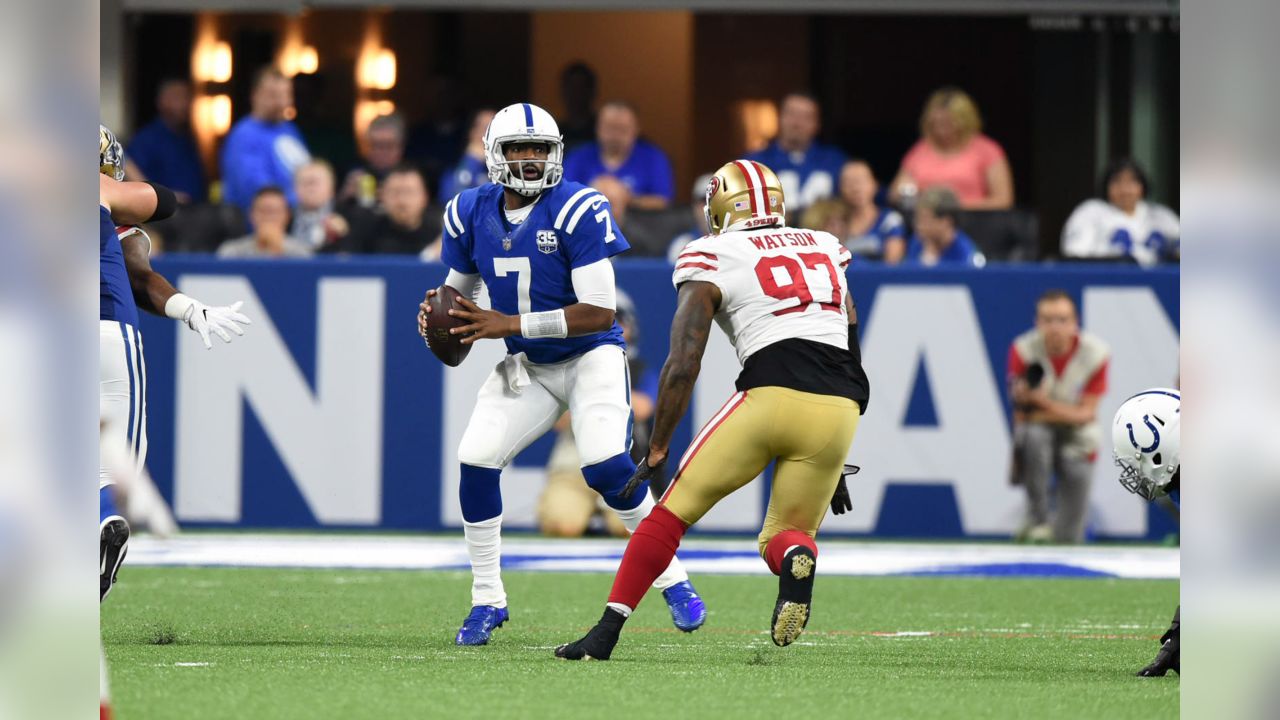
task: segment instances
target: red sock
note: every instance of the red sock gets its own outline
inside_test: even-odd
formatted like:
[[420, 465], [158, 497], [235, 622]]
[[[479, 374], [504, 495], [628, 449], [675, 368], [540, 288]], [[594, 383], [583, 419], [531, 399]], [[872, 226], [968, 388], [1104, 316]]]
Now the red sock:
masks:
[[765, 549], [764, 558], [770, 570], [776, 575], [780, 574], [781, 564], [788, 548], [797, 545], [809, 548], [816, 558], [817, 552], [816, 542], [806, 533], [798, 530], [785, 530], [774, 536], [767, 544]]
[[660, 504], [643, 520], [632, 535], [625, 551], [609, 597], [608, 602], [626, 605], [634, 610], [652, 584], [669, 565], [687, 528], [681, 520]]

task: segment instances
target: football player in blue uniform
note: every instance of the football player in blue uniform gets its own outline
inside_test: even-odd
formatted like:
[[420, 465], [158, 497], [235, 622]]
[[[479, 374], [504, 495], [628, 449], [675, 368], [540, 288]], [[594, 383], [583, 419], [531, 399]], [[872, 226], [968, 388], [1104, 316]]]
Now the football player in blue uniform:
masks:
[[[445, 284], [461, 293], [464, 310], [449, 311], [470, 323], [450, 330], [469, 344], [484, 338], [503, 338], [509, 354], [484, 383], [457, 452], [461, 465], [460, 502], [473, 577], [472, 608], [455, 639], [457, 645], [483, 645], [509, 617], [507, 598], [500, 575], [501, 471], [521, 450], [550, 429], [565, 410], [569, 410], [586, 481], [633, 531], [655, 505], [647, 490], [624, 498], [619, 495], [636, 467], [630, 457], [631, 419], [627, 362], [621, 328], [615, 321], [616, 293], [611, 257], [630, 248], [611, 215], [606, 197], [590, 187], [563, 180], [563, 140], [556, 123], [548, 112], [526, 102], [505, 107], [495, 115], [483, 137], [490, 183], [462, 192], [445, 206], [442, 260], [450, 268]], [[705, 623], [706, 609], [677, 559], [653, 584], [664, 593], [676, 627], [689, 633]], [[488, 289], [492, 310], [484, 310], [470, 301], [482, 279]], [[419, 331], [427, 336], [426, 301], [419, 314]]]
[[[1177, 504], [1180, 486], [1180, 390], [1157, 388], [1139, 393], [1125, 401], [1117, 411], [1112, 425], [1113, 449], [1116, 464], [1121, 470], [1120, 482], [1126, 489], [1149, 501], [1161, 501], [1164, 497]], [[1168, 630], [1160, 638], [1161, 646], [1154, 660], [1136, 674], [1141, 677], [1165, 676], [1170, 669], [1180, 674], [1180, 606]]]
[[[170, 217], [177, 206], [173, 191], [154, 183], [124, 182], [124, 154], [118, 141], [108, 128], [100, 126], [100, 422], [106, 445], [127, 445], [135, 476], [142, 471], [146, 453], [145, 365], [138, 319], [139, 308], [179, 320], [200, 334], [206, 347], [211, 347], [210, 331], [229, 343], [232, 333], [243, 335], [240, 325], [250, 321], [238, 311], [240, 302], [228, 307], [210, 307], [178, 292], [170, 283], [152, 269], [149, 262], [150, 238], [136, 224]], [[107, 461], [100, 462], [100, 601], [109, 593], [127, 551], [130, 530], [126, 519], [117, 511], [110, 486], [115, 483]]]

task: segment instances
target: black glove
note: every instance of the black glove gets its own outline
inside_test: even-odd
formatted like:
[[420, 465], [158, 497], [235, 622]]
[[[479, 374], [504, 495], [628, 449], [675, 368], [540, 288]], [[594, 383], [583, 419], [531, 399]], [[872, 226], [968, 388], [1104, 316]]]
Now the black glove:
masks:
[[636, 490], [647, 482], [663, 478], [665, 471], [666, 457], [655, 466], [651, 467], [646, 456], [638, 465], [634, 473], [620, 492], [619, 497], [625, 500], [630, 498]]
[[861, 470], [859, 466], [845, 464], [831, 501], [831, 507], [833, 514], [840, 515], [852, 509], [853, 507], [846, 480], [848, 476], [856, 474]]
[[1140, 677], [1156, 677], [1165, 676], [1168, 670], [1172, 670], [1180, 674], [1180, 608], [1179, 606], [1170, 628], [1160, 637], [1161, 647], [1153, 661], [1136, 674]]

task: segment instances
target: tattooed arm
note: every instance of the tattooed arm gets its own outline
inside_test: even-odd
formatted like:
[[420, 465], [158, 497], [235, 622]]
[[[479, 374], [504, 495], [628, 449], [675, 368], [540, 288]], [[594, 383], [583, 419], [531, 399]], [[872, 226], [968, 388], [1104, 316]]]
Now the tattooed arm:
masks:
[[721, 292], [717, 286], [708, 282], [690, 281], [679, 285], [678, 304], [672, 325], [669, 355], [661, 371], [655, 423], [651, 435], [647, 462], [652, 468], [666, 459], [671, 438], [677, 425], [687, 410], [711, 328], [712, 321], [721, 301]]

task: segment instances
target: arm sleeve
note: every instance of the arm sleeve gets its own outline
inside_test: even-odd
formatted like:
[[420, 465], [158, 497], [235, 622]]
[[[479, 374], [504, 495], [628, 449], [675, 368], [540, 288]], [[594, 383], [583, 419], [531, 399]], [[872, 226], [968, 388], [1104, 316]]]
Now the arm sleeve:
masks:
[[881, 226], [881, 232], [885, 240], [895, 237], [906, 238], [906, 229], [905, 222], [902, 215], [895, 210], [890, 210], [886, 214]]
[[479, 274], [469, 274], [459, 272], [451, 268], [443, 284], [448, 286], [456, 290], [464, 297], [472, 299], [474, 301], [478, 293], [480, 282], [480, 278]]
[[725, 289], [719, 278], [719, 266], [720, 260], [713, 247], [696, 241], [686, 246], [677, 258], [672, 280], [674, 286], [679, 287], [683, 282], [694, 281], [710, 282], [717, 285], [725, 296]]
[[566, 204], [557, 217], [556, 227], [563, 229], [571, 269], [575, 269], [606, 259], [630, 249], [630, 245], [623, 235], [610, 211], [610, 205], [603, 195], [593, 191]]
[[443, 219], [443, 226], [441, 260], [450, 268], [462, 274], [474, 275], [479, 273], [472, 252], [472, 236], [468, 229], [470, 221], [469, 213], [462, 212], [463, 196], [459, 195], [446, 204]]
[[572, 269], [571, 276], [574, 292], [579, 302], [616, 311], [616, 289], [614, 272], [611, 262], [606, 258], [592, 264]]

